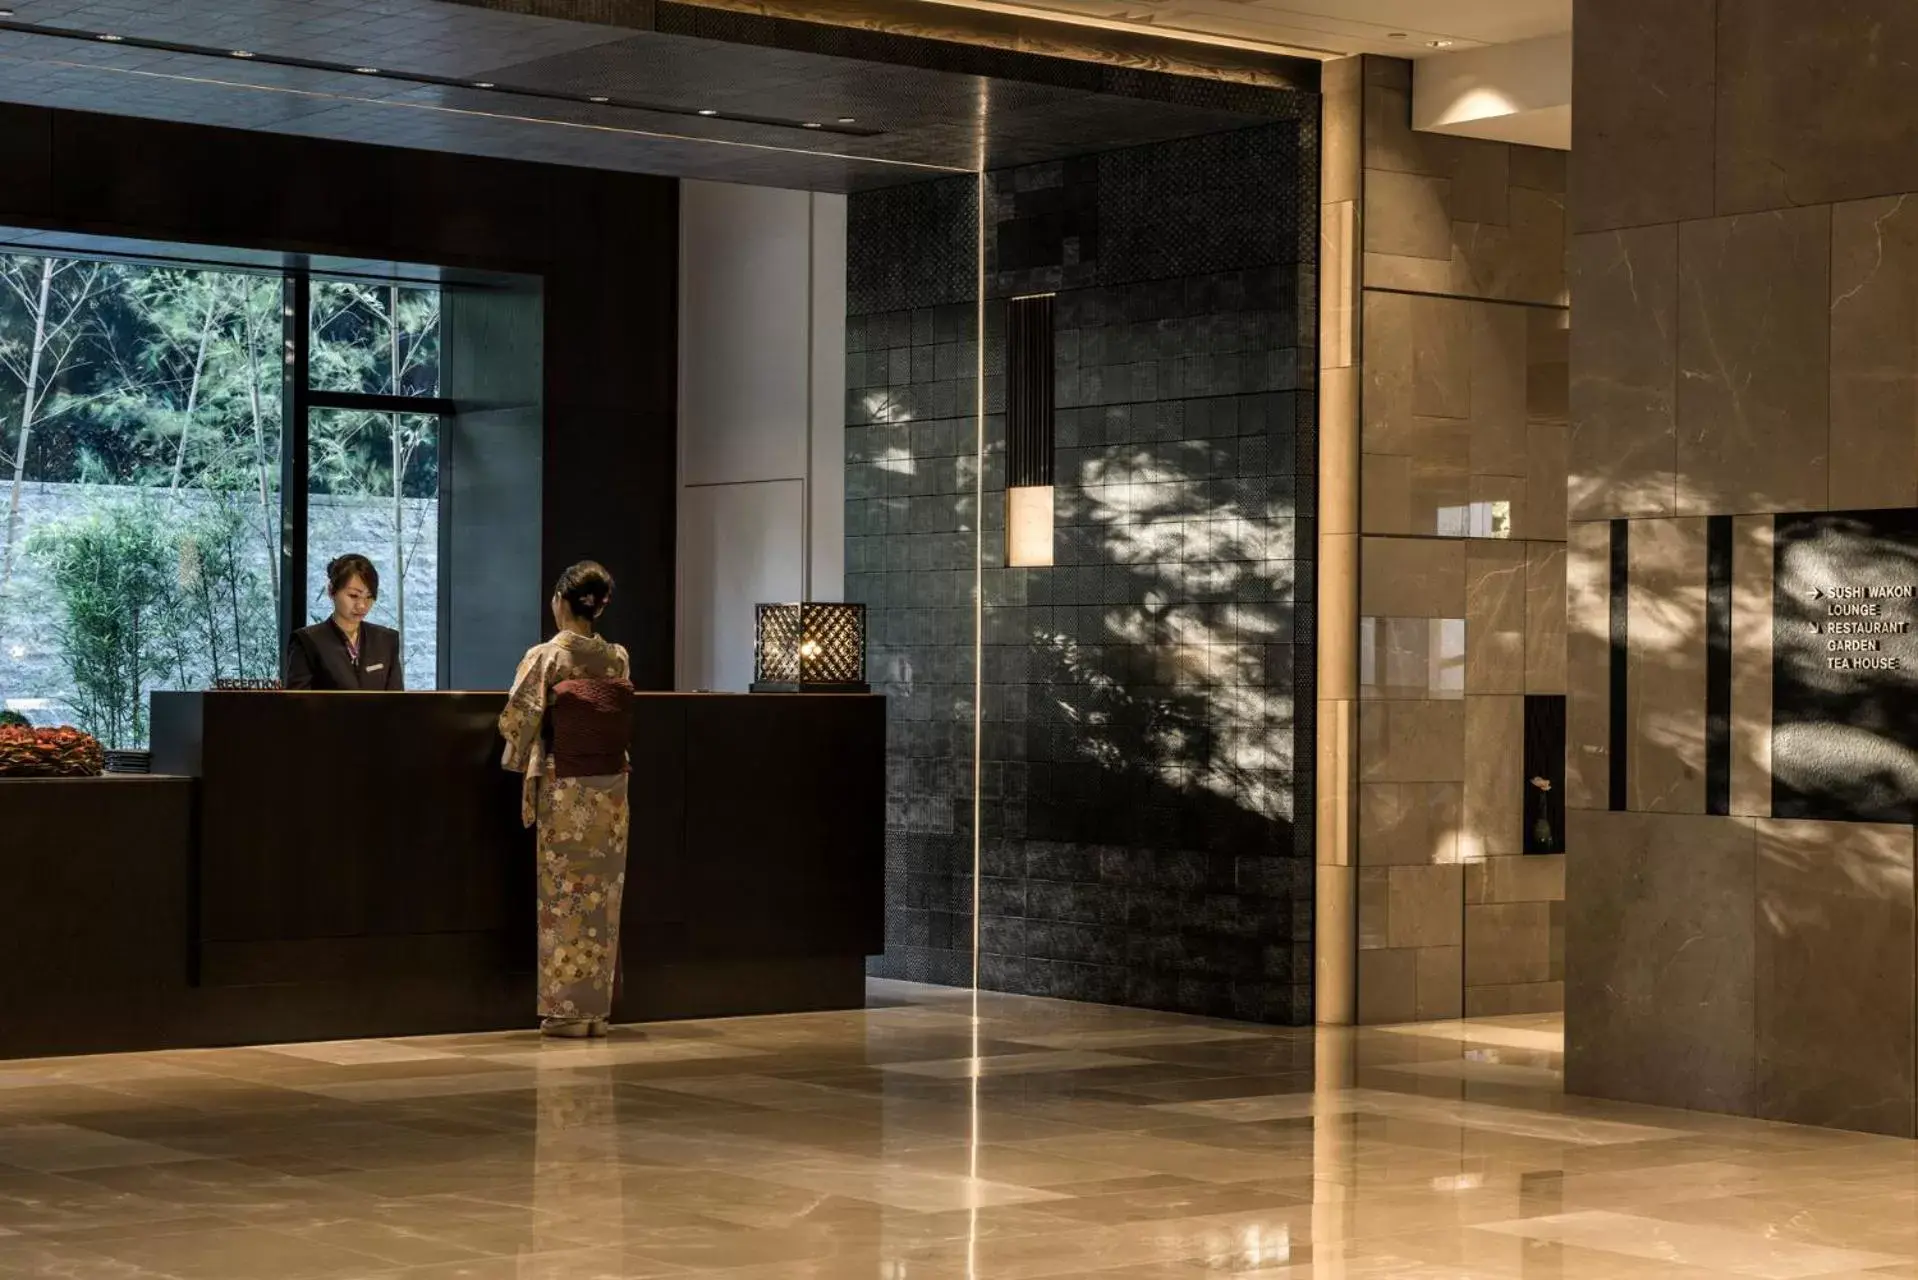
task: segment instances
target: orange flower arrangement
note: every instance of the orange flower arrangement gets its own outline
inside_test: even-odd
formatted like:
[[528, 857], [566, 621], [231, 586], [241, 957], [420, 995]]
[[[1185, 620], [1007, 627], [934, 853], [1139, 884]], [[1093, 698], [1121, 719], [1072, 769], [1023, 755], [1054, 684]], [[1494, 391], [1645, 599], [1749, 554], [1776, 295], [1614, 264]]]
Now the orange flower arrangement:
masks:
[[19, 777], [79, 777], [100, 775], [104, 768], [104, 752], [99, 742], [92, 736], [72, 727], [46, 728], [0, 727], [0, 776]]

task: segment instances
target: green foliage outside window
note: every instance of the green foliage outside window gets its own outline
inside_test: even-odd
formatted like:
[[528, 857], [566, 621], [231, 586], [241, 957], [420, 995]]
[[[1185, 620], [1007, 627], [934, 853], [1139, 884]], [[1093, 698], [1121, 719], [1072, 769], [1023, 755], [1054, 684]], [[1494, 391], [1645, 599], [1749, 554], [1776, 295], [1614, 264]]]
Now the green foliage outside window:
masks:
[[[276, 604], [280, 595], [283, 285], [279, 276], [0, 254], [0, 708], [19, 704], [36, 723], [74, 722], [116, 749], [146, 744], [147, 693], [156, 688], [205, 688], [215, 679], [272, 677], [280, 667]], [[430, 587], [414, 564], [436, 529], [437, 419], [430, 416], [338, 411], [312, 415], [311, 492], [325, 497], [341, 535], [384, 560], [380, 622], [430, 633]], [[329, 390], [424, 396], [437, 395], [439, 293], [435, 290], [315, 280], [311, 385]]]
[[78, 723], [108, 746], [115, 748], [146, 740], [145, 692], [164, 674], [186, 639], [176, 631], [182, 601], [172, 582], [176, 554], [171, 533], [155, 505], [136, 501], [36, 533], [29, 549], [47, 561], [60, 605], [60, 620], [55, 625], [76, 690], [71, 701]]

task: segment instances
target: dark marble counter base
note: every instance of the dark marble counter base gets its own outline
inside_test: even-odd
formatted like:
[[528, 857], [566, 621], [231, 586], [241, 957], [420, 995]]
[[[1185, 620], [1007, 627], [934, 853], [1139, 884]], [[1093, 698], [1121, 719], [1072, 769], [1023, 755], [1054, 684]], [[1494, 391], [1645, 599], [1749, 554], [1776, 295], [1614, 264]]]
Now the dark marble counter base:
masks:
[[[499, 770], [494, 725], [503, 694], [376, 695], [178, 694], [159, 697], [155, 754], [179, 775], [83, 780], [0, 780], [0, 1058], [517, 1029], [534, 1026], [534, 840], [517, 819], [517, 780]], [[864, 960], [882, 947], [884, 700], [875, 697], [647, 696], [640, 698], [633, 748], [633, 817], [615, 1018], [626, 1022], [855, 1008], [864, 1004]], [[347, 840], [325, 818], [341, 796], [352, 797], [361, 822]]]

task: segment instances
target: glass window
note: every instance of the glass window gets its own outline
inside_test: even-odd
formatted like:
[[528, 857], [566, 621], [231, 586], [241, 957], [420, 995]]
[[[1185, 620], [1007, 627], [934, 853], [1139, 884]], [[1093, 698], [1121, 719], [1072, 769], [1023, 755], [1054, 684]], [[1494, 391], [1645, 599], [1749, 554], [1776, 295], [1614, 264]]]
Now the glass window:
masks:
[[113, 748], [140, 748], [147, 743], [148, 694], [154, 689], [203, 688], [219, 677], [272, 677], [280, 666], [275, 603], [279, 587], [282, 280], [271, 276], [0, 253], [0, 633], [0, 704], [40, 724], [77, 723]]
[[380, 575], [380, 593], [368, 621], [400, 631], [406, 688], [428, 690], [437, 687], [438, 519], [439, 417], [431, 414], [406, 414], [358, 409], [312, 409], [309, 413], [308, 585], [312, 621], [328, 617], [331, 607], [324, 594], [325, 566], [338, 555], [357, 552], [370, 558]]
[[315, 279], [311, 287], [311, 323], [310, 388], [326, 392], [433, 397], [439, 395], [439, 350], [441, 295], [437, 289], [351, 281]]
[[282, 600], [304, 599], [308, 619], [326, 616], [321, 580], [327, 560], [348, 550], [366, 554], [381, 568], [383, 590], [371, 620], [402, 631], [408, 688], [437, 687], [439, 416], [434, 412], [395, 412], [390, 397], [438, 398], [441, 293], [431, 287], [319, 279], [311, 284], [309, 388], [326, 398], [307, 415], [309, 479], [308, 505], [308, 581], [283, 584], [282, 525], [284, 280], [278, 274], [0, 253], [0, 704], [38, 724], [75, 723], [117, 750], [147, 745], [149, 694], [158, 689], [205, 689], [220, 679], [270, 679], [280, 672]]

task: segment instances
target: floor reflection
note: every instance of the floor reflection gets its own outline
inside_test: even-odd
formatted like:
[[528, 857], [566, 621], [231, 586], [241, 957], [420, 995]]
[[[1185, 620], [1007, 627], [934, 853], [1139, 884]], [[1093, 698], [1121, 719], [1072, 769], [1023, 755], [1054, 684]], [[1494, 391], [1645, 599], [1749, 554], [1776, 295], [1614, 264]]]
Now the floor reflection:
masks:
[[992, 995], [876, 983], [869, 1011], [620, 1029], [610, 1041], [566, 1043], [493, 1035], [0, 1064], [0, 1276], [453, 1280], [680, 1276], [818, 1280], [1124, 1280], [1313, 1277], [1918, 1277], [1918, 1144], [1566, 1098], [1560, 1089], [1560, 1027], [1539, 1017], [1356, 1031], [1280, 1030]]

